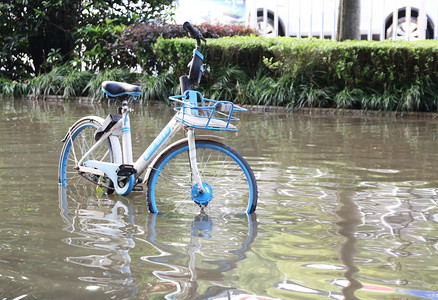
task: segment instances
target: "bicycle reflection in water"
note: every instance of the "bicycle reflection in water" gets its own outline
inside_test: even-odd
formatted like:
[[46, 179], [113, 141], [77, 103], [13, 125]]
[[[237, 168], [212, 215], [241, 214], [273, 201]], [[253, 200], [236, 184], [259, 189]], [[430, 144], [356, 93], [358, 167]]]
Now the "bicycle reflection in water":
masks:
[[[90, 276], [78, 276], [78, 287], [85, 283], [85, 291], [104, 292], [105, 297], [121, 299], [146, 298], [151, 294], [162, 295], [167, 299], [183, 299], [204, 298], [213, 299], [227, 297], [235, 299], [253, 296], [235, 287], [235, 282], [227, 282], [224, 273], [237, 268], [237, 262], [244, 260], [257, 234], [257, 224], [256, 214], [213, 219], [204, 212], [189, 219], [180, 217], [176, 218], [142, 212], [128, 201], [94, 197], [89, 190], [60, 187], [59, 192], [60, 213], [66, 225], [63, 229], [75, 235], [62, 240], [69, 245], [85, 249], [94, 253], [80, 256], [67, 256], [65, 261], [85, 267]], [[203, 285], [202, 293], [199, 287], [200, 282], [209, 282]], [[141, 258], [132, 261], [132, 256]], [[73, 249], [71, 253], [78, 252]]]
[[[59, 187], [59, 203], [61, 216], [66, 224], [63, 229], [75, 235], [63, 240], [66, 244], [80, 248], [79, 253], [87, 252], [92, 254], [77, 256], [67, 256], [65, 261], [88, 268], [85, 273], [89, 272], [90, 276], [78, 276], [79, 281], [86, 284], [85, 290], [89, 291], [110, 293], [120, 299], [134, 298], [137, 292], [137, 287], [131, 271], [131, 259], [129, 251], [135, 248], [134, 236], [139, 230], [134, 224], [134, 214], [132, 206], [126, 201], [117, 201], [85, 195], [92, 195], [89, 188], [71, 189]], [[76, 253], [79, 251], [74, 249], [70, 253]], [[79, 282], [78, 287], [83, 286]]]

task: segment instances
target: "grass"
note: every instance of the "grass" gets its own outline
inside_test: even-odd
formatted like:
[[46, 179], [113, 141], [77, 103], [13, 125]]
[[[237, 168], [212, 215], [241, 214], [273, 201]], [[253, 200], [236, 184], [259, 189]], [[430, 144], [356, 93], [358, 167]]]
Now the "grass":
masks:
[[65, 76], [71, 71], [69, 67], [55, 67], [49, 72], [33, 78], [29, 82], [31, 94], [36, 97], [40, 97], [45, 98], [49, 95], [58, 95], [62, 94], [62, 81]]
[[73, 70], [64, 76], [61, 80], [61, 84], [63, 92], [62, 97], [67, 100], [83, 95], [84, 89], [90, 80], [91, 80], [92, 76], [91, 72], [86, 71], [84, 72], [80, 72]]
[[359, 108], [361, 103], [365, 100], [365, 92], [360, 89], [355, 88], [355, 89], [344, 88], [344, 89], [340, 91], [334, 96], [333, 100], [336, 105], [337, 110], [338, 109], [354, 109]]
[[211, 77], [210, 81], [214, 82], [208, 90], [209, 94], [211, 94], [211, 98], [225, 100], [230, 101], [235, 99], [235, 95], [238, 94], [238, 88], [244, 84], [248, 82], [248, 76], [242, 69], [237, 66], [233, 66], [229, 67], [221, 67], [216, 70], [212, 71]]
[[140, 77], [140, 84], [142, 88], [141, 102], [147, 102], [153, 100], [160, 100], [168, 104], [168, 97], [172, 95], [180, 94], [177, 77], [173, 73], [169, 72], [167, 72], [157, 75], [144, 75]]
[[4, 78], [0, 78], [0, 95], [2, 95], [8, 97], [17, 97], [23, 95], [25, 95], [29, 93], [29, 86], [28, 82], [23, 82], [23, 83], [15, 81], [10, 81]]
[[[241, 104], [275, 106], [285, 106], [295, 109], [306, 107], [329, 107], [337, 109], [348, 109], [375, 110], [386, 112], [395, 111], [438, 111], [438, 84], [431, 80], [416, 80], [409, 85], [400, 86], [395, 83], [384, 87], [383, 91], [368, 88], [346, 87], [342, 89], [327, 84], [322, 86], [315, 83], [311, 76], [294, 77], [290, 75], [276, 76], [271, 76], [269, 72], [261, 68], [254, 78], [250, 78], [240, 67], [222, 67], [213, 72], [207, 73], [200, 87], [193, 87], [198, 89], [208, 97], [219, 100], [230, 100]], [[21, 82], [0, 78], [0, 95], [14, 97], [31, 94], [35, 97], [44, 99], [49, 95], [56, 95], [66, 101], [81, 96], [89, 97], [94, 101], [102, 101], [105, 97], [101, 87], [102, 82], [106, 80], [121, 81], [140, 85], [142, 89], [141, 101], [145, 103], [156, 99], [167, 103], [169, 95], [179, 94], [178, 80], [175, 74], [169, 71], [158, 75], [144, 75], [136, 73], [132, 73], [125, 69], [109, 69], [96, 74], [78, 71], [71, 67], [63, 66], [53, 68], [50, 72]]]

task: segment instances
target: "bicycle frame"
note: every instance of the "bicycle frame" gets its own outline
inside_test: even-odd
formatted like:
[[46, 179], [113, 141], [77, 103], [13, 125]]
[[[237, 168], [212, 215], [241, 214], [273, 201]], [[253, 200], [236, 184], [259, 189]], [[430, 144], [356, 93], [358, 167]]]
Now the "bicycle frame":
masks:
[[[146, 171], [143, 183], [146, 181], [151, 170], [156, 161], [170, 148], [176, 145], [187, 141], [189, 145], [189, 154], [192, 174], [195, 182], [199, 188], [200, 192], [203, 192], [202, 179], [198, 170], [196, 158], [195, 140], [198, 139], [221, 141], [223, 138], [215, 136], [205, 135], [196, 137], [194, 133], [194, 129], [186, 126], [176, 119], [177, 114], [172, 118], [138, 159], [133, 163], [130, 119], [129, 114], [131, 110], [126, 103], [122, 108], [122, 118], [108, 132], [104, 133], [101, 137], [80, 159], [77, 167], [79, 172], [86, 172], [102, 176], [107, 176], [113, 181], [116, 192], [121, 195], [127, 195], [133, 190], [133, 184], [127, 184], [121, 187], [117, 184], [120, 178], [117, 173], [117, 171], [121, 164], [129, 164], [135, 166], [136, 174], [129, 179], [136, 183], [139, 176]], [[113, 135], [117, 136], [121, 132], [122, 147], [115, 147], [120, 149], [113, 149], [113, 155], [119, 163], [114, 162], [110, 163], [94, 160], [88, 160], [88, 156], [102, 143], [109, 137]], [[178, 132], [186, 127], [187, 130], [187, 138], [179, 140], [166, 148], [170, 141]]]
[[[182, 26], [196, 42], [188, 74], [180, 77], [180, 94], [168, 98], [176, 103], [174, 116], [136, 160], [133, 157], [130, 116], [131, 109], [127, 100], [123, 101], [116, 114], [110, 114], [104, 119], [98, 116], [89, 116], [81, 118], [72, 125], [62, 141], [64, 143], [59, 162], [58, 183], [63, 186], [80, 184], [83, 179], [87, 180], [110, 193], [115, 192], [123, 197], [134, 191], [143, 191], [142, 183], [147, 183], [146, 198], [150, 213], [171, 213], [175, 211], [190, 212], [194, 203], [202, 209], [212, 207], [223, 213], [234, 211], [238, 213], [252, 213], [256, 209], [258, 193], [255, 175], [245, 158], [235, 150], [222, 142], [223, 138], [212, 135], [195, 135], [195, 129], [237, 132], [237, 126], [233, 123], [240, 120], [232, 113], [247, 110], [230, 101], [209, 99], [190, 87], [199, 85], [204, 70], [203, 57], [200, 51], [201, 41], [207, 42], [198, 31], [187, 22]], [[102, 86], [103, 92], [112, 98], [131, 97], [135, 100], [141, 93], [141, 86], [115, 81], [103, 81]], [[182, 130], [185, 137], [176, 141], [175, 135]], [[217, 200], [210, 205], [213, 199]]]
[[[196, 154], [196, 138], [193, 128], [207, 128], [209, 123], [216, 123], [212, 119], [218, 103], [209, 111], [205, 108], [204, 99], [201, 94], [202, 107], [197, 106], [198, 92], [191, 90], [191, 84], [199, 84], [203, 71], [203, 56], [199, 51], [202, 41], [206, 42], [198, 30], [192, 27], [187, 21], [182, 27], [197, 41], [190, 66], [189, 76], [181, 76], [180, 81], [181, 89], [185, 100], [180, 100], [179, 96], [170, 99], [185, 104], [162, 130], [154, 140], [137, 160], [133, 162], [130, 120], [129, 115], [131, 111], [127, 101], [123, 101], [121, 110], [122, 118], [108, 130], [109, 126], [103, 130], [103, 134], [83, 156], [78, 162], [76, 168], [78, 172], [89, 173], [101, 176], [108, 176], [114, 185], [115, 191], [121, 195], [127, 195], [132, 191], [140, 175], [146, 171], [143, 182], [146, 181], [155, 163], [168, 149], [181, 143], [188, 142], [190, 167], [195, 186], [200, 193], [204, 193], [204, 187], [201, 176], [198, 170]], [[112, 163], [88, 159], [91, 153], [108, 138], [111, 138], [112, 150]], [[204, 115], [210, 113], [205, 127], [198, 127], [191, 125], [184, 121], [184, 116], [205, 117], [199, 115], [200, 110]], [[180, 140], [165, 149], [169, 142], [180, 129], [187, 129], [187, 138]], [[139, 89], [131, 93], [121, 90], [114, 92], [104, 91], [113, 97], [126, 94], [134, 97], [138, 95]], [[222, 130], [231, 130], [230, 120], [239, 120], [231, 117], [234, 107], [233, 103], [227, 102], [232, 107], [226, 123], [219, 121], [225, 124]], [[212, 136], [203, 136], [199, 138], [220, 141], [223, 138]], [[119, 139], [112, 137], [121, 135], [122, 147], [120, 147]], [[69, 139], [70, 130], [64, 140]], [[118, 185], [120, 181], [123, 186]]]

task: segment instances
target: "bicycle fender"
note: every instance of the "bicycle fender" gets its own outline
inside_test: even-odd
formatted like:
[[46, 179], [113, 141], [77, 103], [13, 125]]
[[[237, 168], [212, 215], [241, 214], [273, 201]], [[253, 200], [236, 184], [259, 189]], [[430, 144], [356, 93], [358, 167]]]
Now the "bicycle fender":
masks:
[[[156, 163], [163, 155], [165, 153], [170, 149], [173, 147], [183, 143], [188, 142], [188, 138], [184, 138], [179, 140], [168, 146], [159, 153], [154, 159], [151, 163], [146, 170], [144, 178], [142, 183], [146, 183], [148, 180], [150, 173], [152, 170], [152, 168]], [[219, 142], [221, 142], [225, 139], [223, 137], [211, 135], [198, 135], [200, 136], [195, 136], [195, 141], [202, 140], [209, 140]]]
[[70, 134], [70, 132], [72, 132], [74, 128], [84, 121], [89, 121], [89, 120], [93, 121], [93, 119], [96, 119], [101, 124], [97, 123], [95, 124], [100, 126], [104, 121], [104, 119], [100, 117], [96, 116], [87, 116], [78, 120], [70, 127], [68, 131], [64, 137], [61, 141], [61, 142], [65, 142], [68, 138]]
[[[71, 134], [71, 132], [73, 132], [76, 127], [80, 126], [82, 122], [87, 122], [91, 121], [97, 125], [99, 127], [103, 124], [104, 120], [103, 118], [96, 116], [86, 116], [76, 121], [69, 129], [64, 137], [61, 141], [61, 142], [65, 143], [69, 138]], [[119, 139], [115, 136], [109, 136], [108, 139], [110, 139], [113, 146], [113, 153], [114, 163], [118, 163], [121, 164], [122, 162], [122, 154], [121, 145]]]

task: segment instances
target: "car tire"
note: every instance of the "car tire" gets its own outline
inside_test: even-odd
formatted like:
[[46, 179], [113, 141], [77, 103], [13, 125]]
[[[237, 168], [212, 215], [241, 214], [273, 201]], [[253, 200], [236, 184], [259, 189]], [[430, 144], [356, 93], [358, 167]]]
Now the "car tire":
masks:
[[[267, 21], [265, 25], [263, 14], [263, 10], [258, 10], [257, 15], [257, 28], [261, 34], [267, 37], [276, 37], [275, 34], [274, 17], [273, 13], [269, 11], [267, 15]], [[278, 22], [278, 36], [284, 36], [285, 32], [280, 20]]]

